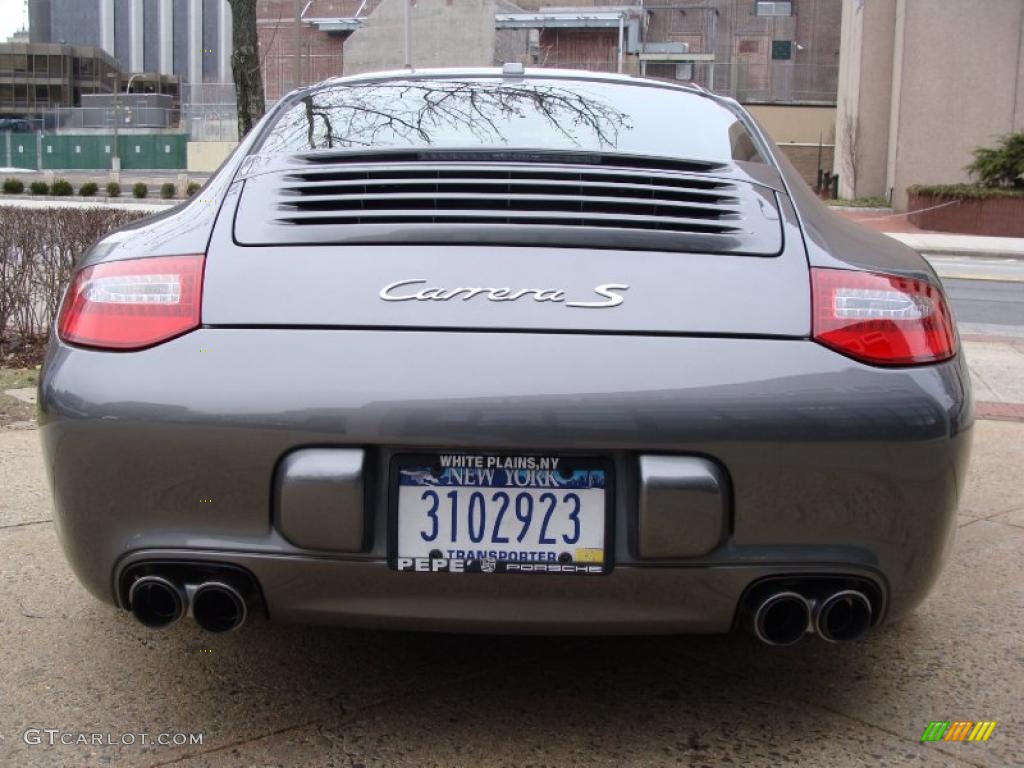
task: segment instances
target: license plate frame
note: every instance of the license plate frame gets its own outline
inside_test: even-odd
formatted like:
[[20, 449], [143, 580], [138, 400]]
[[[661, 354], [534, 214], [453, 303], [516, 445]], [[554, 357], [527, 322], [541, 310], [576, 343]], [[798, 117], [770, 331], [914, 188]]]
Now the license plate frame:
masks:
[[[400, 572], [413, 572], [524, 575], [606, 575], [614, 569], [615, 534], [614, 513], [616, 493], [613, 462], [603, 456], [558, 452], [491, 452], [460, 449], [396, 454], [390, 457], [387, 490], [387, 562], [390, 569]], [[453, 566], [449, 558], [439, 558], [449, 562], [439, 563], [433, 558], [427, 558], [429, 565], [424, 568], [422, 563], [399, 566], [399, 481], [401, 468], [429, 466], [440, 468], [440, 456], [481, 457], [485, 462], [491, 457], [501, 460], [522, 458], [545, 459], [557, 458], [559, 469], [576, 470], [601, 470], [604, 474], [603, 521], [603, 558], [601, 563], [581, 561], [559, 562], [554, 564], [525, 561], [510, 569], [508, 561], [496, 561], [489, 566], [481, 560], [467, 560], [461, 568]], [[444, 487], [470, 487], [466, 486], [439, 486]], [[526, 486], [537, 490], [542, 487]]]

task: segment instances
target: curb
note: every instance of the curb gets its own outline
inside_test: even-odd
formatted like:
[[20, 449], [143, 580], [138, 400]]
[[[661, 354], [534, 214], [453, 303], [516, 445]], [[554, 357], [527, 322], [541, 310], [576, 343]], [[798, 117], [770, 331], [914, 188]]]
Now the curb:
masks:
[[924, 257], [961, 258], [970, 259], [974, 258], [983, 259], [1014, 260], [1024, 260], [1024, 249], [1017, 251], [976, 249], [952, 248], [938, 248], [934, 247], [924, 248], [918, 248], [908, 243], [904, 243]]
[[1024, 404], [1014, 403], [1003, 403], [982, 401], [975, 403], [975, 418], [983, 420], [991, 420], [1017, 422], [1019, 423], [1024, 422]]
[[1024, 259], [1024, 238], [992, 237], [964, 235], [921, 234], [894, 232], [882, 233], [896, 240], [911, 248], [926, 258], [930, 256], [964, 258], [1007, 259]]

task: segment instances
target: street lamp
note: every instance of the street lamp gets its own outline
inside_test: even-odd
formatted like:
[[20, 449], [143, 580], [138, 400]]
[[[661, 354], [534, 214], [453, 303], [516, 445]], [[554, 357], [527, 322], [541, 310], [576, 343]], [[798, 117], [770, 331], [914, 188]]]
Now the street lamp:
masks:
[[113, 139], [112, 162], [111, 170], [115, 174], [119, 174], [120, 170], [120, 161], [118, 149], [119, 125], [119, 89], [117, 79], [120, 73], [107, 73], [107, 78], [114, 78], [113, 89]]

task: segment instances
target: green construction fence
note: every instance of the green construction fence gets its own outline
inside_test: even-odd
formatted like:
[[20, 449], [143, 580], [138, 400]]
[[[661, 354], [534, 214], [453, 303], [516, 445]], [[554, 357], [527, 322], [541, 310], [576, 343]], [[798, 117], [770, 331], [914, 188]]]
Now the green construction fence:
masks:
[[[43, 136], [41, 140], [41, 169], [46, 170], [110, 170], [112, 162], [113, 135], [93, 135], [54, 134]], [[118, 146], [121, 170], [181, 170], [187, 167], [187, 134], [131, 134], [118, 136]], [[30, 138], [34, 154], [36, 138], [33, 134]]]

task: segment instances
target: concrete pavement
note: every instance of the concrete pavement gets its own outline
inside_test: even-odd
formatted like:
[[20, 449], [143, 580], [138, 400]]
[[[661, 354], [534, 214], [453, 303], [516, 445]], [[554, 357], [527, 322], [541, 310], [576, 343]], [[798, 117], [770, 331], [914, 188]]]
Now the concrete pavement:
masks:
[[976, 403], [976, 415], [980, 418], [1008, 420], [1024, 422], [1024, 337], [1004, 337], [981, 335], [969, 335], [962, 338], [971, 375], [973, 391]]
[[889, 236], [895, 238], [927, 257], [936, 256], [971, 256], [977, 258], [1003, 258], [1020, 259], [1024, 254], [1024, 238], [979, 236], [944, 233], [925, 232], [913, 233], [885, 232]]

